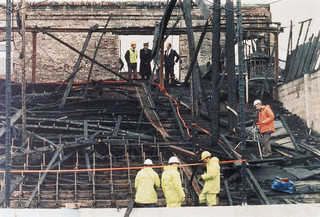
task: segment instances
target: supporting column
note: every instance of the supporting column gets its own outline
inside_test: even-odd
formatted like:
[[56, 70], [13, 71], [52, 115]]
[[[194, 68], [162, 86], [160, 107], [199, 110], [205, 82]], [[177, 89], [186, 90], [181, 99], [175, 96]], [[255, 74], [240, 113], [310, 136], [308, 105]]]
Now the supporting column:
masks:
[[[241, 153], [244, 158], [245, 158], [246, 154], [246, 142], [245, 121], [245, 103], [244, 82], [244, 64], [243, 43], [243, 38], [242, 19], [242, 15], [241, 0], [237, 0], [237, 31], [238, 35], [237, 39], [238, 45], [238, 53], [239, 63], [238, 67], [239, 75], [239, 92], [240, 114], [240, 122], [241, 144]], [[242, 194], [242, 204], [245, 205], [247, 204], [247, 197], [245, 192], [246, 182], [246, 163], [242, 162], [241, 166], [241, 170]]]
[[274, 33], [275, 39], [274, 45], [275, 47], [275, 54], [274, 58], [276, 59], [274, 61], [275, 65], [274, 63], [275, 69], [275, 79], [276, 85], [279, 81], [279, 48], [278, 37], [278, 33]]
[[[226, 70], [228, 78], [228, 104], [232, 109], [236, 109], [237, 101], [236, 87], [235, 64], [235, 47], [234, 49], [235, 44], [234, 17], [234, 7], [233, 0], [227, 0], [226, 3], [226, 43], [225, 47], [226, 53]], [[228, 113], [228, 129], [231, 134], [236, 126], [236, 122], [237, 120], [235, 115], [230, 111]]]
[[219, 134], [219, 95], [220, 97], [219, 91], [219, 87], [220, 65], [220, 19], [221, 13], [220, 15], [221, 10], [220, 7], [220, 0], [214, 0], [213, 13], [213, 21], [212, 19], [213, 24], [212, 31], [213, 35], [212, 44], [212, 106], [211, 119], [212, 141], [212, 145], [216, 145], [218, 144]]
[[159, 71], [160, 75], [159, 77], [160, 79], [159, 83], [161, 87], [164, 87], [164, 46], [162, 43], [160, 51], [160, 67]]
[[7, 0], [6, 3], [6, 89], [5, 93], [6, 105], [6, 123], [5, 146], [5, 199], [5, 205], [6, 207], [10, 207], [10, 172], [11, 168], [10, 164], [11, 156], [10, 150], [11, 146], [11, 15], [12, 7], [11, 0]]
[[22, 25], [21, 32], [22, 38], [21, 45], [22, 43], [21, 52], [21, 76], [22, 80], [21, 84], [22, 108], [22, 143], [25, 143], [27, 138], [26, 125], [26, 56], [26, 50], [25, 52], [26, 44], [26, 4], [25, 0], [21, 0], [21, 8], [20, 8], [22, 13], [21, 20]]
[[36, 62], [37, 52], [36, 54], [37, 50], [37, 32], [32, 32], [32, 83], [36, 83], [36, 63], [37, 61]]

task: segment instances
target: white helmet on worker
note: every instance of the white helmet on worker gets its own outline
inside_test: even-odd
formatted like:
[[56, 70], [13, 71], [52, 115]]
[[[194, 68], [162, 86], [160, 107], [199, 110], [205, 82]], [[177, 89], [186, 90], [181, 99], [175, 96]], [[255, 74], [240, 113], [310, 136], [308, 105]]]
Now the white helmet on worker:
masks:
[[147, 159], [144, 161], [144, 165], [153, 165], [153, 163], [151, 159]]
[[202, 152], [201, 156], [201, 160], [202, 162], [205, 158], [210, 157], [211, 157], [211, 153], [207, 151], [203, 151], [205, 152]]
[[255, 107], [257, 105], [263, 103], [261, 101], [257, 99], [257, 101], [256, 99], [253, 103], [253, 107]]
[[168, 162], [169, 164], [176, 163], [180, 164], [180, 162], [178, 158], [174, 156], [170, 158]]

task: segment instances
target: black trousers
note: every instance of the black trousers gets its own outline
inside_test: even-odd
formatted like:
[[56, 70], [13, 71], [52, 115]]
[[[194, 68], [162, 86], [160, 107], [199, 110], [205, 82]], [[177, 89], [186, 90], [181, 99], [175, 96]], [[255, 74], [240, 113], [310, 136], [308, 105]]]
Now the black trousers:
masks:
[[165, 66], [165, 83], [168, 83], [169, 81], [169, 74], [171, 78], [171, 82], [173, 81], [175, 77], [174, 74], [174, 66]]
[[135, 208], [151, 208], [156, 207], [156, 203], [148, 204], [143, 204], [135, 202], [134, 205]]

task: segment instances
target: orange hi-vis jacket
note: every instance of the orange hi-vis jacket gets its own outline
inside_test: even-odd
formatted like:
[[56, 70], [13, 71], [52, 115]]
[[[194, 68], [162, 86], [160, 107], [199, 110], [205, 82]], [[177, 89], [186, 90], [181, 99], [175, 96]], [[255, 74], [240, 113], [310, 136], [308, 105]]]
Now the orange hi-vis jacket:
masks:
[[267, 106], [262, 106], [262, 107], [259, 113], [258, 125], [260, 125], [260, 133], [262, 134], [266, 132], [270, 131], [273, 133], [275, 132], [274, 117], [275, 119], [274, 114], [269, 105], [265, 105]]

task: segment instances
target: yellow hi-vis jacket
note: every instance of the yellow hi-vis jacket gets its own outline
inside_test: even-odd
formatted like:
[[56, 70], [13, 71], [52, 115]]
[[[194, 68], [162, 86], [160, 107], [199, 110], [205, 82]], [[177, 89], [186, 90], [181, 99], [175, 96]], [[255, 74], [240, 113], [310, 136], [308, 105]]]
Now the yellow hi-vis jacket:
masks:
[[202, 189], [202, 193], [216, 194], [219, 193], [220, 189], [220, 171], [219, 160], [217, 157], [213, 157], [206, 165], [207, 169], [207, 173], [204, 174], [200, 177], [204, 180], [205, 180], [204, 188]]
[[148, 204], [157, 203], [157, 193], [155, 189], [155, 185], [157, 189], [158, 188], [160, 187], [160, 180], [158, 174], [151, 168], [146, 167], [139, 171], [135, 179], [135, 187], [136, 191], [135, 202], [143, 204]]
[[168, 167], [164, 167], [164, 171], [162, 174], [161, 183], [163, 192], [166, 199], [167, 206], [170, 206], [170, 204], [175, 204], [176, 202], [181, 203], [182, 200], [185, 196], [181, 183], [181, 179], [180, 174], [177, 170], [177, 166], [166, 166]]
[[130, 63], [137, 63], [137, 61], [138, 51], [136, 50], [133, 51], [132, 49], [129, 49], [130, 57]]

